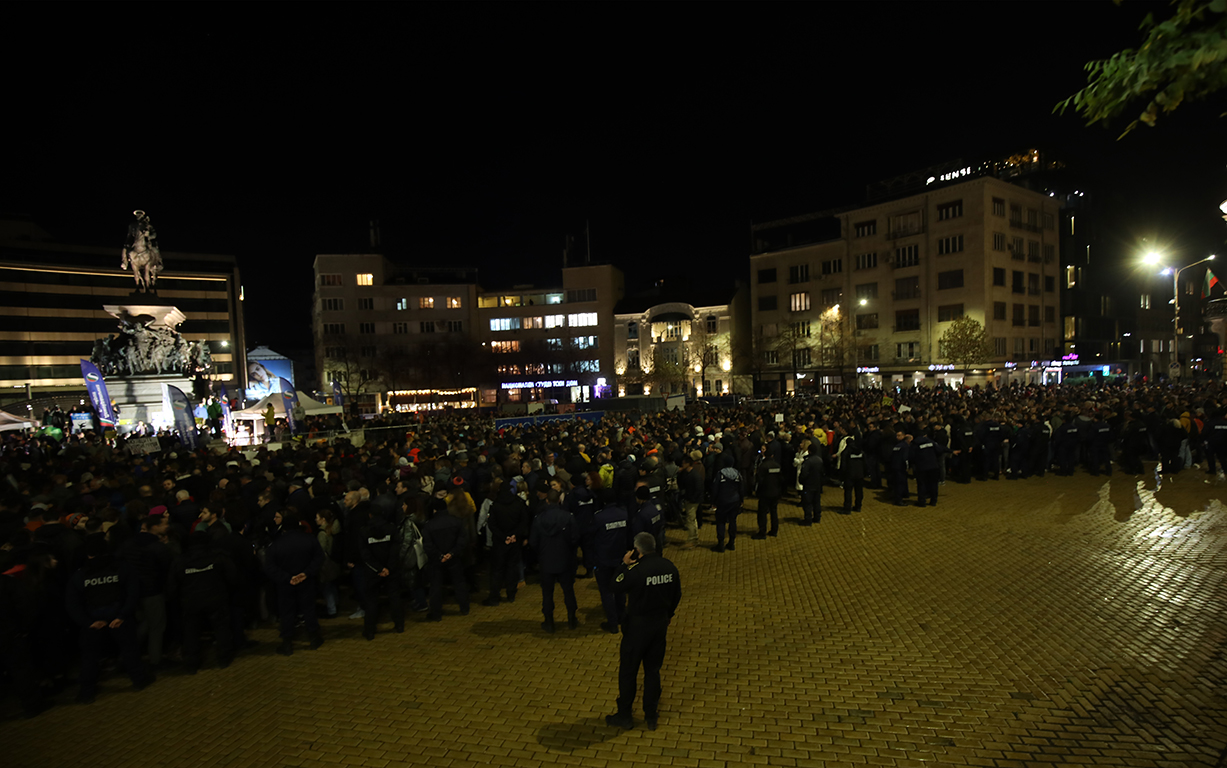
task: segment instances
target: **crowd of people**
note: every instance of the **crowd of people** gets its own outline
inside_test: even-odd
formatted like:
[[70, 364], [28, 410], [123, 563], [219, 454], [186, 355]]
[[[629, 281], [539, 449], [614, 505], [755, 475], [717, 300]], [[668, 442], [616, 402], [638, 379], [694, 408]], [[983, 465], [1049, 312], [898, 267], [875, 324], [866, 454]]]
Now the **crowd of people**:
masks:
[[[567, 628], [579, 626], [575, 579], [596, 579], [608, 633], [626, 629], [626, 591], [620, 580], [634, 536], [645, 533], [656, 541], [638, 551], [696, 548], [710, 513], [716, 553], [736, 552], [738, 519], [747, 498], [756, 498], [757, 540], [779, 534], [779, 502], [795, 495], [802, 526], [820, 524], [824, 510], [850, 514], [863, 509], [866, 488], [885, 491], [873, 503], [936, 505], [953, 484], [1074, 474], [1142, 473], [1147, 460], [1169, 474], [1204, 470], [1214, 480], [1227, 462], [1227, 390], [1217, 383], [1187, 386], [1072, 386], [858, 391], [832, 398], [803, 397], [644, 414], [633, 413], [505, 427], [490, 418], [457, 411], [399, 423], [391, 416], [358, 447], [345, 438], [244, 449], [188, 449], [166, 434], [157, 454], [134, 454], [91, 433], [62, 437], [9, 432], [0, 447], [0, 652], [9, 686], [31, 717], [75, 682], [76, 700], [91, 703], [108, 665], [143, 689], [167, 668], [195, 674], [205, 661], [203, 637], [210, 636], [214, 663], [222, 668], [254, 644], [248, 633], [265, 621], [278, 621], [282, 656], [300, 651], [299, 634], [316, 650], [348, 598], [367, 640], [374, 640], [385, 610], [393, 633], [405, 631], [407, 610], [433, 621], [469, 613], [474, 596], [486, 611], [522, 597], [530, 580], [541, 586], [542, 633], [556, 632], [554, 592], [561, 588]], [[666, 543], [666, 527], [679, 527], [682, 536]]]

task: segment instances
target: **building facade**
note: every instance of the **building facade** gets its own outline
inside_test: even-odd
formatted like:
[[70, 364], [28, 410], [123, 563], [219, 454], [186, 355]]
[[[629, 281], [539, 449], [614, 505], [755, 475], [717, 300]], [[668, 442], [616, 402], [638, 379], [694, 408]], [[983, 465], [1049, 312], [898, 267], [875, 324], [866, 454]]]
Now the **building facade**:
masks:
[[371, 414], [382, 408], [389, 392], [459, 389], [472, 386], [479, 374], [482, 351], [476, 337], [478, 287], [476, 270], [468, 268], [403, 267], [379, 254], [319, 254], [314, 262], [315, 282], [312, 319], [318, 390], [327, 397], [337, 382], [348, 404], [356, 404], [361, 411]]
[[717, 397], [730, 394], [751, 394], [751, 389], [739, 375], [744, 367], [746, 352], [744, 346], [749, 319], [745, 312], [747, 292], [740, 290], [718, 302], [712, 297], [699, 305], [652, 296], [629, 298], [620, 305], [614, 319], [615, 365], [618, 395], [683, 394], [701, 397]]
[[625, 293], [624, 273], [610, 265], [599, 264], [562, 268], [561, 284], [545, 288], [518, 286], [508, 290], [483, 290], [478, 301], [478, 326], [483, 347], [488, 349], [492, 372], [481, 383], [483, 404], [553, 401], [561, 403], [578, 403], [611, 396], [615, 382], [614, 312]]
[[[900, 386], [951, 384], [965, 380], [1046, 381], [1060, 373], [1059, 272], [1059, 201], [987, 174], [976, 178], [973, 169], [958, 169], [925, 179], [919, 192], [856, 208], [754, 225], [754, 252], [751, 256], [752, 325], [755, 375], [760, 392], [781, 394], [804, 386], [828, 392], [851, 386]], [[961, 316], [980, 321], [990, 338], [991, 352], [980, 369], [958, 371], [940, 344], [942, 335]]]
[[120, 248], [77, 246], [54, 242], [48, 234], [27, 220], [5, 219], [0, 225], [0, 390], [9, 402], [85, 391], [79, 361], [90, 358], [96, 340], [117, 333], [120, 322], [102, 306], [149, 302], [173, 304], [187, 317], [177, 330], [189, 341], [205, 341], [213, 361], [210, 378], [228, 386], [233, 394], [242, 387], [246, 368], [241, 276], [234, 256], [161, 251], [164, 267], [157, 279], [155, 299], [133, 296], [135, 285], [131, 272], [120, 269]]
[[560, 284], [548, 287], [518, 286], [504, 290], [482, 290], [475, 268], [405, 267], [379, 254], [317, 255], [313, 323], [319, 389], [326, 397], [337, 381], [348, 402], [358, 403], [362, 412], [375, 413], [395, 398], [400, 408], [442, 403], [493, 405], [536, 401], [579, 402], [609, 395], [613, 382], [613, 309], [624, 292], [622, 272], [607, 264], [563, 268]]

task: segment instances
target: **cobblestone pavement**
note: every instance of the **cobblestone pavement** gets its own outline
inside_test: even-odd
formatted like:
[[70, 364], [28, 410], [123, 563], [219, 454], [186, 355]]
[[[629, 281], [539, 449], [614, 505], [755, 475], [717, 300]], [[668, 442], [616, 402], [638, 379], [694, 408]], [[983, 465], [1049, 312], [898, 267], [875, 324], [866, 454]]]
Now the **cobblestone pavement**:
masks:
[[[830, 512], [839, 492], [828, 488], [821, 525], [800, 528], [798, 508], [783, 504], [780, 537], [752, 542], [754, 514], [743, 514], [735, 553], [669, 550], [683, 574], [683, 602], [670, 633], [659, 730], [617, 730], [603, 725], [616, 697], [617, 638], [599, 631], [600, 603], [592, 580], [578, 582], [582, 626], [547, 636], [538, 629], [540, 592], [532, 583], [513, 606], [475, 607], [465, 618], [451, 604], [442, 623], [429, 624], [413, 613], [405, 635], [392, 635], [386, 622], [374, 642], [363, 641], [359, 621], [326, 621], [327, 645], [276, 657], [272, 628], [256, 632], [261, 645], [225, 671], [207, 667], [194, 677], [168, 672], [141, 694], [112, 674], [92, 707], [62, 704], [33, 721], [15, 720], [10, 697], [0, 729], [6, 767], [56, 766], [580, 765], [598, 768], [649, 764], [685, 766], [1018, 765], [1222, 766], [1227, 739], [1227, 662], [1223, 658], [1227, 588], [1227, 484], [1205, 484], [1205, 475], [1186, 472], [1155, 494], [1123, 475], [945, 485], [938, 508], [892, 507], [876, 499], [849, 517]], [[702, 529], [704, 545], [714, 542], [711, 526]]]

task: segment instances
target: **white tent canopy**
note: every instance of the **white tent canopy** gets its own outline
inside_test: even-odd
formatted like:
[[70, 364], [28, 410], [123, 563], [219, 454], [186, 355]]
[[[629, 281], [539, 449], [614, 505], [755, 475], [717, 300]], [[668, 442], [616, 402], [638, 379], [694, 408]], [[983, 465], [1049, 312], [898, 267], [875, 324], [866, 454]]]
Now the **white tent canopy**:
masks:
[[[232, 418], [242, 420], [263, 420], [265, 411], [271, 403], [277, 416], [282, 418], [286, 416], [283, 396], [279, 391], [265, 397], [254, 405], [242, 410], [232, 412]], [[297, 394], [299, 403], [307, 415], [339, 414], [343, 413], [342, 407], [320, 403], [299, 390]]]
[[7, 412], [0, 411], [0, 431], [6, 431], [18, 429], [25, 429], [33, 427], [38, 427], [40, 423], [37, 419], [29, 418], [22, 418], [11, 414]]

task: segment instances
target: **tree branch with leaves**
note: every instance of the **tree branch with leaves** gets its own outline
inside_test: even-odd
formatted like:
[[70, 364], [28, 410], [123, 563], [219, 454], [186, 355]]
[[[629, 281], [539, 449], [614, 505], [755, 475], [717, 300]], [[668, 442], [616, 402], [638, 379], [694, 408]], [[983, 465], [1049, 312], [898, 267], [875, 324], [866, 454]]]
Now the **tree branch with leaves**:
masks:
[[1227, 87], [1227, 0], [1173, 0], [1174, 13], [1170, 18], [1157, 22], [1152, 14], [1147, 14], [1140, 27], [1146, 37], [1139, 49], [1125, 49], [1108, 58], [1087, 63], [1088, 85], [1056, 105], [1053, 112], [1063, 113], [1071, 106], [1091, 124], [1108, 121], [1128, 112], [1141, 99], [1148, 99], [1145, 107], [1117, 138], [1123, 138], [1141, 122], [1153, 128], [1161, 111], [1169, 114], [1185, 102], [1205, 99]]
[[992, 343], [987, 331], [979, 321], [967, 316], [963, 316], [953, 321], [939, 339], [942, 356], [964, 370], [972, 368], [977, 364], [989, 362], [994, 354]]

